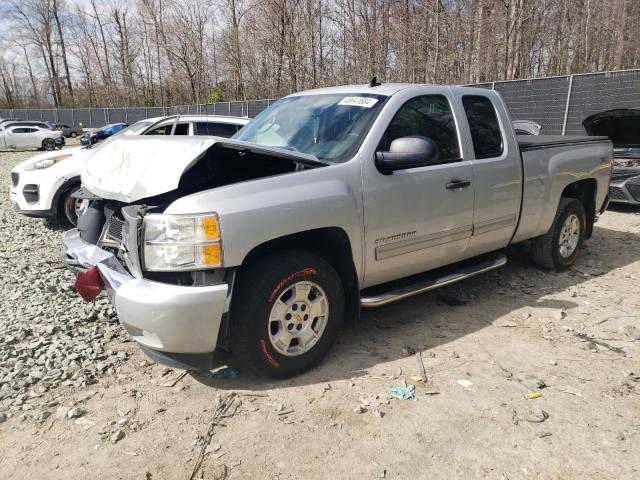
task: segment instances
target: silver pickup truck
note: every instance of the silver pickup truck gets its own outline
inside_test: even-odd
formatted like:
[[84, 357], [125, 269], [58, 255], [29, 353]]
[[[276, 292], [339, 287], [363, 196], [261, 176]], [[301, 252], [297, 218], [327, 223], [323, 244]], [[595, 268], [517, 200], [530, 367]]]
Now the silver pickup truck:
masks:
[[230, 139], [212, 137], [172, 139], [124, 138], [100, 150], [87, 162], [82, 178], [85, 196], [94, 200], [75, 228], [64, 235], [62, 258], [78, 273], [76, 289], [89, 301], [106, 288], [121, 323], [147, 355], [158, 362], [187, 369], [210, 369], [214, 350], [227, 347], [259, 374], [283, 379], [311, 369], [327, 354], [344, 319], [357, 318], [361, 308], [376, 307], [502, 266], [507, 261], [501, 250], [513, 243], [530, 241], [533, 260], [545, 269], [564, 269], [575, 262], [584, 240], [590, 238], [597, 215], [606, 209], [612, 162], [612, 143], [605, 137], [515, 136], [501, 97], [494, 91], [462, 87], [391, 84], [348, 86], [308, 91], [288, 96], [267, 109]]

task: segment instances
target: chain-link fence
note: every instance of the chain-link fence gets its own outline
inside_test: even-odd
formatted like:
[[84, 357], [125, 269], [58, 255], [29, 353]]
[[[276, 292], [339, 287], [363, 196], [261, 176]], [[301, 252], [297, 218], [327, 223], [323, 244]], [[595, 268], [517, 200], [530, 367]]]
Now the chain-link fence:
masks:
[[133, 107], [111, 108], [76, 108], [54, 109], [0, 109], [0, 118], [17, 118], [21, 120], [29, 120], [48, 121], [52, 123], [73, 125], [88, 128], [98, 128], [111, 123], [134, 123], [143, 119], [177, 114], [186, 115], [216, 115], [252, 118], [270, 105], [275, 100], [260, 100], [225, 102], [221, 102], [210, 104], [184, 105], [172, 107]]
[[[582, 121], [592, 114], [616, 108], [640, 108], [640, 69], [632, 70], [571, 75], [534, 79], [490, 82], [472, 85], [498, 91], [503, 97], [513, 120], [532, 120], [542, 125], [542, 134], [585, 134]], [[173, 107], [147, 107], [51, 109], [26, 109], [0, 110], [0, 118], [19, 118], [25, 120], [41, 120], [93, 128], [116, 122], [132, 123], [142, 119], [174, 114], [183, 114], [237, 116], [253, 118], [275, 100], [251, 100], [249, 101], [221, 102], [210, 104], [182, 105]]]
[[472, 85], [496, 90], [502, 95], [509, 110], [512, 120], [533, 120], [542, 126], [541, 134], [554, 134], [581, 135], [586, 133], [581, 123], [590, 115], [609, 110], [623, 108], [640, 108], [640, 69], [620, 71], [592, 73], [524, 80], [502, 81]]

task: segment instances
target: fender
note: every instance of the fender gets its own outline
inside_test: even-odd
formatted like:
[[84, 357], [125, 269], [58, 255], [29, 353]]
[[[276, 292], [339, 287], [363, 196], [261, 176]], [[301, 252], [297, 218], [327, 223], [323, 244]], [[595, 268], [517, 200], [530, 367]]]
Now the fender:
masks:
[[220, 216], [225, 266], [230, 267], [241, 265], [249, 252], [259, 245], [271, 240], [302, 232], [324, 228], [336, 227], [346, 232], [353, 254], [353, 261], [360, 280], [363, 272], [362, 259], [362, 233], [363, 217], [362, 198], [354, 192], [359, 191], [360, 173], [359, 161], [351, 161], [325, 167], [300, 171], [222, 186], [183, 197], [170, 204], [164, 214], [191, 214], [215, 212]]

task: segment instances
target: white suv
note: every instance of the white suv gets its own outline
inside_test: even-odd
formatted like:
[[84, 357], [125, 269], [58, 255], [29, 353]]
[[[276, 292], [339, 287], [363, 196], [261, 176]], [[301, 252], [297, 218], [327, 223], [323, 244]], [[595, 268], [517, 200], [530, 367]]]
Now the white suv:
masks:
[[121, 135], [200, 135], [224, 137], [230, 137], [249, 122], [248, 118], [212, 116], [188, 116], [159, 117], [142, 120], [123, 130], [106, 141], [91, 148], [79, 147], [41, 154], [17, 165], [11, 173], [11, 182], [10, 197], [14, 205], [15, 210], [27, 216], [49, 218], [68, 222], [75, 226], [79, 212], [83, 206], [82, 202], [73, 198], [73, 194], [80, 188], [80, 176], [86, 159], [104, 144]]

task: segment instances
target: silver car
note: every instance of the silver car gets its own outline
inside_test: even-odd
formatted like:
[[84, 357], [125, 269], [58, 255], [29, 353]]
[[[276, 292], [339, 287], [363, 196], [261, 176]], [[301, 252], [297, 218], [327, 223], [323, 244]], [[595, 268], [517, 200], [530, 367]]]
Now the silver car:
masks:
[[9, 126], [0, 130], [0, 149], [21, 150], [35, 149], [48, 150], [54, 150], [63, 146], [64, 142], [62, 136], [62, 132], [42, 128], [34, 126]]

